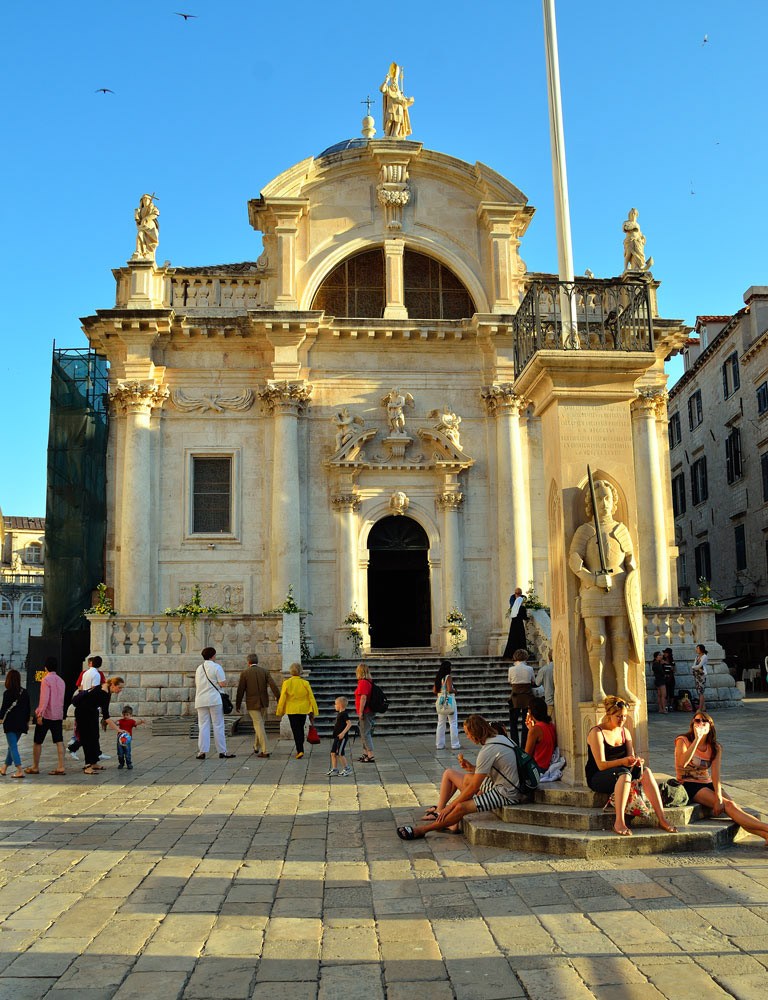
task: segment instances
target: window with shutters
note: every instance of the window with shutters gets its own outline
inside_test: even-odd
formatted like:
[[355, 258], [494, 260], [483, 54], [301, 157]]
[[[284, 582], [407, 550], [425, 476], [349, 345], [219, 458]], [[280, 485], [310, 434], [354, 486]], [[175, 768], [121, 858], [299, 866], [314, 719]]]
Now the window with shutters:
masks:
[[722, 365], [722, 375], [724, 398], [727, 398], [740, 388], [740, 378], [737, 352], [733, 351]]
[[736, 571], [746, 570], [747, 566], [746, 541], [744, 523], [734, 526], [734, 538]]
[[681, 424], [679, 412], [676, 412], [670, 417], [668, 425], [669, 445], [670, 449], [674, 448], [681, 440]]
[[684, 474], [681, 473], [672, 478], [672, 488], [673, 510], [674, 516], [677, 517], [685, 513], [686, 509], [685, 484]]
[[728, 484], [733, 484], [742, 478], [742, 458], [740, 438], [740, 430], [737, 428], [733, 428], [727, 437], [725, 442], [726, 450], [726, 476]]
[[761, 471], [762, 481], [763, 501], [768, 503], [768, 451], [761, 456]]
[[232, 530], [232, 456], [225, 457], [193, 457], [192, 464], [192, 534], [229, 534]]
[[694, 549], [696, 575], [698, 581], [702, 578], [711, 581], [711, 570], [710, 547], [708, 542], [704, 542]]
[[758, 414], [761, 415], [768, 412], [768, 382], [763, 382], [758, 388], [756, 392], [757, 400]]
[[702, 456], [693, 463], [691, 467], [691, 479], [692, 501], [694, 506], [704, 502], [708, 499], [708, 486], [706, 456]]
[[688, 398], [688, 413], [689, 429], [692, 430], [700, 425], [703, 420], [703, 412], [701, 391], [697, 390]]

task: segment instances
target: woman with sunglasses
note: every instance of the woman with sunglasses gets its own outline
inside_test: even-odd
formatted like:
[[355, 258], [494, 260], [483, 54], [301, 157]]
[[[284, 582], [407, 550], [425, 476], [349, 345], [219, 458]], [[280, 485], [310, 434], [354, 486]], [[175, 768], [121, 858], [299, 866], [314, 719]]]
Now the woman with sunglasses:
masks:
[[644, 759], [635, 754], [631, 735], [626, 726], [628, 707], [627, 702], [612, 695], [606, 697], [603, 702], [605, 713], [599, 725], [592, 728], [588, 735], [588, 758], [585, 770], [588, 785], [593, 791], [608, 794], [614, 793], [615, 815], [614, 832], [621, 837], [633, 835], [625, 823], [625, 811], [630, 791], [630, 782], [634, 779], [641, 780], [643, 789], [656, 815], [661, 828], [671, 833], [678, 833], [677, 828], [668, 823], [665, 816], [657, 783], [650, 769], [644, 769]]
[[724, 812], [747, 832], [763, 838], [768, 846], [768, 826], [742, 809], [732, 800], [722, 792], [720, 777], [722, 757], [722, 746], [717, 740], [715, 727], [712, 718], [704, 712], [698, 711], [694, 714], [688, 733], [677, 737], [675, 741], [675, 762], [677, 779], [682, 783], [691, 802], [697, 802], [712, 809], [713, 815], [718, 816]]

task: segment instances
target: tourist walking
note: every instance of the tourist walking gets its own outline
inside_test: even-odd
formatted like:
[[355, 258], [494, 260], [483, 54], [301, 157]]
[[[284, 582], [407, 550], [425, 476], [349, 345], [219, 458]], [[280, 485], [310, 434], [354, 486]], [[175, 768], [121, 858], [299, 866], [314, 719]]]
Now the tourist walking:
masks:
[[510, 738], [516, 742], [522, 744], [520, 729], [532, 696], [532, 690], [535, 679], [533, 668], [527, 664], [527, 651], [523, 648], [518, 648], [513, 655], [513, 662], [508, 671], [508, 682], [511, 688], [511, 692], [509, 700], [509, 710]]
[[553, 653], [551, 649], [548, 652], [548, 662], [540, 667], [536, 673], [535, 681], [537, 686], [544, 687], [543, 695], [551, 721], [554, 721], [554, 696], [555, 692], [554, 681], [554, 672]]
[[66, 773], [64, 765], [64, 750], [62, 726], [65, 691], [65, 683], [57, 673], [57, 661], [55, 657], [47, 657], [44, 663], [45, 672], [40, 684], [39, 702], [34, 714], [36, 721], [33, 740], [33, 764], [25, 769], [26, 774], [39, 774], [39, 764], [43, 742], [47, 733], [51, 732], [51, 738], [55, 745], [58, 759], [56, 769], [48, 772], [52, 775], [62, 775]]
[[247, 656], [248, 667], [242, 671], [239, 678], [236, 696], [236, 711], [240, 711], [243, 698], [254, 729], [254, 752], [258, 757], [266, 758], [270, 755], [263, 718], [269, 707], [269, 691], [272, 691], [276, 700], [280, 698], [280, 692], [269, 671], [258, 665], [258, 654], [252, 653]]
[[557, 746], [556, 728], [550, 718], [545, 700], [538, 697], [531, 697], [526, 718], [526, 726], [528, 731], [524, 751], [533, 757], [543, 776], [548, 771]]
[[[89, 689], [93, 686], [105, 683], [106, 677], [101, 669], [102, 659], [98, 654], [87, 658], [86, 668], [79, 673], [75, 686], [76, 690]], [[76, 724], [75, 722], [72, 739], [67, 746], [67, 751], [72, 759], [79, 762], [77, 752], [82, 746]], [[100, 759], [109, 759], [109, 755], [100, 754]], [[84, 683], [87, 673], [88, 681]], [[95, 675], [90, 671], [95, 670]]]
[[706, 647], [701, 644], [696, 644], [696, 657], [693, 666], [692, 671], [698, 703], [697, 702], [696, 711], [705, 712], [705, 691], [707, 679], [707, 672], [708, 656]]
[[124, 684], [123, 677], [110, 677], [105, 683], [77, 693], [73, 698], [75, 709], [75, 719], [83, 749], [85, 764], [83, 771], [87, 774], [96, 774], [103, 768], [98, 764], [99, 756], [99, 712], [104, 723], [119, 733], [119, 728], [110, 717], [109, 708], [111, 696], [118, 694], [122, 691]]
[[362, 755], [358, 760], [364, 763], [375, 762], [372, 735], [376, 720], [371, 703], [372, 683], [370, 671], [367, 665], [360, 663], [356, 669], [356, 675], [358, 682], [355, 692], [355, 705], [357, 714], [359, 718], [359, 725], [362, 749]]
[[195, 674], [195, 706], [198, 717], [198, 753], [195, 759], [204, 760], [210, 748], [210, 737], [212, 728], [215, 745], [221, 759], [229, 759], [237, 755], [227, 753], [224, 714], [222, 700], [222, 688], [227, 683], [223, 668], [215, 661], [216, 651], [213, 647], [207, 647], [202, 650], [203, 661], [197, 668]]
[[305, 723], [308, 715], [311, 726], [318, 713], [318, 707], [311, 687], [308, 681], [301, 676], [302, 670], [300, 663], [296, 662], [290, 665], [289, 671], [290, 675], [282, 684], [277, 710], [277, 716], [287, 715], [289, 720], [296, 750], [296, 758], [300, 760], [304, 755]]
[[437, 717], [436, 740], [436, 750], [443, 750], [445, 746], [445, 738], [446, 724], [450, 719], [451, 746], [453, 750], [461, 749], [458, 730], [457, 704], [451, 674], [452, 665], [450, 660], [445, 659], [440, 662], [433, 687], [433, 692], [437, 697], [436, 705]]
[[666, 704], [666, 671], [661, 651], [656, 651], [653, 655], [651, 666], [654, 678], [654, 685], [657, 696], [657, 708], [659, 713], [666, 713], [667, 709]]
[[525, 628], [525, 623], [528, 617], [524, 602], [523, 591], [518, 587], [510, 597], [508, 614], [510, 619], [510, 625], [507, 643], [501, 658], [507, 660], [514, 659], [515, 653], [521, 649], [527, 649], [527, 642]]
[[675, 763], [677, 779], [682, 783], [691, 802], [697, 802], [711, 809], [715, 818], [725, 812], [729, 817], [747, 832], [763, 838], [768, 846], [768, 826], [741, 808], [721, 790], [721, 768], [723, 756], [722, 746], [717, 739], [714, 722], [708, 714], [697, 710], [694, 714], [688, 732], [675, 739]]
[[0, 713], [7, 744], [7, 752], [4, 765], [0, 769], [0, 777], [5, 775], [10, 764], [15, 764], [16, 772], [10, 777], [18, 779], [24, 778], [18, 746], [18, 742], [22, 735], [28, 732], [31, 709], [28, 693], [21, 685], [21, 676], [18, 670], [11, 668], [6, 674], [4, 690]]
[[347, 739], [352, 723], [347, 711], [348, 699], [344, 696], [340, 696], [335, 699], [334, 706], [337, 713], [332, 734], [333, 739], [330, 754], [330, 768], [328, 772], [328, 777], [339, 776], [348, 776], [353, 772], [345, 757]]
[[674, 707], [674, 702], [676, 682], [676, 671], [672, 648], [668, 647], [663, 650], [662, 659], [664, 664], [666, 693], [666, 705], [668, 714]]
[[423, 838], [427, 832], [449, 828], [457, 831], [462, 818], [471, 813], [489, 811], [520, 802], [524, 796], [521, 790], [515, 747], [507, 737], [496, 733], [489, 722], [479, 715], [469, 715], [464, 723], [464, 732], [469, 740], [482, 748], [474, 765], [459, 754], [459, 760], [462, 770], [448, 769], [443, 772], [439, 798], [436, 805], [427, 809], [423, 819], [427, 821], [426, 825], [397, 827], [397, 835], [404, 840]]
[[646, 795], [658, 819], [659, 826], [668, 832], [677, 833], [677, 828], [668, 823], [665, 816], [657, 783], [651, 770], [644, 767], [644, 759], [635, 754], [631, 734], [627, 728], [628, 706], [626, 701], [611, 695], [604, 699], [604, 715], [599, 725], [592, 728], [588, 735], [588, 757], [585, 769], [587, 784], [593, 791], [609, 795], [614, 793], [615, 813], [614, 832], [620, 836], [632, 836], [625, 822], [625, 810], [629, 797], [631, 780], [639, 780]]

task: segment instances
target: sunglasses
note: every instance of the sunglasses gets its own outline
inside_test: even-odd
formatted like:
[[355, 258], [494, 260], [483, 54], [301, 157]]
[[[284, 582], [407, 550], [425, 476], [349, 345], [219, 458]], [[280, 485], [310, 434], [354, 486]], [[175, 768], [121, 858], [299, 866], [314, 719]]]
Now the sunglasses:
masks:
[[628, 708], [628, 704], [622, 700], [617, 700], [614, 705], [614, 709], [622, 710]]

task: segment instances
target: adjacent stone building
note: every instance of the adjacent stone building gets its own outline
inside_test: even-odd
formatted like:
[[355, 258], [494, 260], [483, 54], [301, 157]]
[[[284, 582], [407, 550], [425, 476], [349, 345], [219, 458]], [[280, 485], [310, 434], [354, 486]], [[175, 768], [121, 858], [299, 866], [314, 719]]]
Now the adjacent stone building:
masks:
[[42, 621], [42, 600], [45, 551], [45, 518], [5, 516], [0, 513], [0, 666], [21, 668], [26, 662], [29, 635], [41, 635]]
[[731, 316], [698, 316], [696, 322], [696, 334], [684, 349], [685, 372], [671, 390], [668, 405], [672, 487], [676, 537], [679, 551], [677, 570], [679, 599], [683, 603], [698, 593], [698, 580], [703, 577], [711, 584], [712, 596], [730, 609], [718, 618], [718, 637], [740, 668], [755, 669], [768, 653], [768, 287], [752, 286], [744, 294], [744, 307]]

